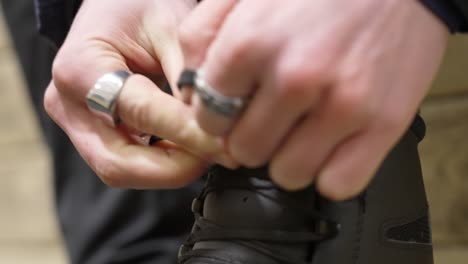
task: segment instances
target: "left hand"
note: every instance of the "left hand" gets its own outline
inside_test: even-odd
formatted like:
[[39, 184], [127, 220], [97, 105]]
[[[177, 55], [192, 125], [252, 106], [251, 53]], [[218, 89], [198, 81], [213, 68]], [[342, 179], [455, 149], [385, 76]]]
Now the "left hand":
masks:
[[[229, 156], [225, 154], [223, 141], [207, 134], [199, 128], [193, 116], [192, 110], [179, 99], [180, 95], [174, 90], [174, 97], [165, 94], [156, 83], [163, 83], [166, 78], [173, 88], [183, 65], [183, 58], [177, 36], [178, 27], [196, 4], [196, 0], [124, 0], [120, 1], [108, 0], [91, 1], [83, 2], [65, 42], [56, 56], [53, 67], [53, 79], [44, 95], [44, 105], [49, 115], [67, 134], [83, 158], [94, 172], [107, 184], [113, 187], [145, 189], [150, 188], [177, 188], [187, 185], [202, 175], [211, 163], [218, 162], [226, 166], [236, 167]], [[111, 127], [90, 111], [86, 104], [86, 95], [101, 75], [119, 70], [126, 70], [134, 73], [126, 81], [117, 99], [116, 112], [121, 121], [117, 127]], [[138, 134], [157, 135], [165, 139], [157, 144], [150, 146], [139, 144], [136, 139]]]
[[229, 119], [208, 111], [202, 104], [195, 102], [197, 120], [202, 128], [213, 135], [226, 135], [230, 154], [244, 166], [255, 167], [270, 162], [270, 175], [276, 183], [289, 190], [304, 188], [316, 180], [317, 189], [324, 195], [335, 200], [347, 199], [363, 190], [379, 165], [410, 124], [436, 73], [444, 53], [448, 33], [443, 24], [417, 1], [376, 0], [349, 1], [337, 0], [247, 1], [225, 0], [204, 0], [181, 25], [180, 37], [188, 68], [201, 68], [206, 72], [205, 80], [221, 94], [238, 97], [252, 97], [248, 106], [238, 119]]

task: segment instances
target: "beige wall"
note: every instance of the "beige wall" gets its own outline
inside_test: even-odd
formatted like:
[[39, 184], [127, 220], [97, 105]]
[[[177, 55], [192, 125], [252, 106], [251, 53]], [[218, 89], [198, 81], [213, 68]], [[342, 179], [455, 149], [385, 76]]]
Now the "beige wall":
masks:
[[[450, 39], [444, 62], [440, 70], [439, 74], [434, 83], [434, 85], [429, 98], [436, 98], [442, 96], [453, 96], [459, 94], [464, 94], [468, 93], [468, 36], [458, 35]], [[422, 49], [423, 45], [421, 45]]]
[[428, 193], [432, 210], [432, 214], [435, 242], [441, 245], [468, 244], [468, 103], [468, 36], [458, 36], [451, 39], [444, 63], [436, 80], [430, 95], [425, 102], [422, 108], [422, 115], [426, 119], [428, 127], [427, 136], [421, 146], [421, 154]]

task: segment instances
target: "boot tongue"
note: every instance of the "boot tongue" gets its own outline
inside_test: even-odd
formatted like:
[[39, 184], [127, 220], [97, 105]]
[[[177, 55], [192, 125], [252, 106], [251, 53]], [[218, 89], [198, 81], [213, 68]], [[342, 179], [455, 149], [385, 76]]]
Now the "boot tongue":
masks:
[[203, 216], [208, 220], [221, 226], [233, 228], [246, 229], [280, 230], [289, 231], [303, 231], [309, 229], [312, 224], [306, 216], [300, 206], [314, 206], [315, 202], [315, 192], [310, 189], [304, 191], [293, 193], [283, 191], [277, 188], [268, 178], [266, 169], [253, 171], [249, 170], [250, 174], [256, 173], [253, 175], [246, 175], [245, 169], [238, 171], [225, 171], [219, 175], [215, 173], [211, 175], [207, 187], [212, 190], [205, 196], [203, 207]]

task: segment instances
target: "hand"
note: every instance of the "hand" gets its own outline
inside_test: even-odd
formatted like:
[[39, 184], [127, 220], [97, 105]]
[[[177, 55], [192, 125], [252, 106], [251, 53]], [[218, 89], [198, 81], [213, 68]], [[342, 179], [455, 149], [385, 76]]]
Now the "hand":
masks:
[[317, 188], [323, 195], [336, 200], [346, 199], [362, 191], [386, 155], [409, 126], [438, 69], [446, 45], [447, 31], [440, 21], [416, 1], [376, 0], [353, 1], [333, 0], [308, 1], [304, 0], [281, 1], [261, 0], [254, 1], [216, 0], [204, 0], [181, 25], [180, 37], [188, 68], [203, 68], [206, 81], [220, 93], [227, 96], [250, 97], [250, 103], [238, 119], [230, 119], [209, 111], [195, 96], [193, 103], [200, 126], [212, 135], [226, 135], [229, 151], [235, 160], [248, 167], [257, 167], [270, 161], [270, 176], [279, 185], [290, 190], [303, 188], [315, 182]]
[[[77, 16], [70, 32], [54, 63], [53, 70], [53, 81], [48, 88], [45, 97], [45, 107], [49, 114], [66, 132], [80, 153], [90, 166], [106, 184], [117, 187], [148, 188], [172, 188], [184, 186], [202, 174], [211, 161], [216, 161], [228, 166], [234, 166], [232, 161], [224, 152], [223, 142], [219, 139], [209, 136], [198, 127], [189, 108], [180, 101], [177, 90], [173, 91], [175, 98], [163, 93], [155, 83], [164, 83], [166, 78], [175, 88], [175, 80], [181, 70], [183, 59], [177, 37], [177, 28], [180, 22], [195, 5], [195, 1], [168, 1], [131, 0], [123, 1], [101, 0], [84, 2]], [[115, 70], [131, 70], [134, 74], [127, 81], [119, 97], [117, 104], [118, 114], [123, 124], [117, 129], [110, 127], [90, 112], [85, 103], [85, 96], [99, 77]], [[138, 145], [128, 134], [134, 131], [155, 135], [166, 139], [153, 147]]]

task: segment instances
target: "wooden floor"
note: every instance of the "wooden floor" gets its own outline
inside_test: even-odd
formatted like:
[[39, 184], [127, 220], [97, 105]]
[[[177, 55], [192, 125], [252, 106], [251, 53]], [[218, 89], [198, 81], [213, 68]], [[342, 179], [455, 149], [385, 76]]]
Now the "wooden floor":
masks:
[[[50, 176], [49, 157], [31, 110], [18, 69], [17, 65], [2, 24], [0, 23], [0, 175], [0, 263], [27, 264], [61, 264], [67, 262], [62, 249], [60, 236], [57, 231], [50, 190]], [[423, 108], [423, 113], [428, 121], [429, 131], [428, 136], [421, 147], [425, 175], [433, 213], [434, 234], [436, 263], [443, 264], [468, 264], [468, 152], [468, 97], [465, 93], [468, 83], [466, 78], [468, 66], [462, 71], [457, 67], [450, 71], [451, 64], [444, 67], [444, 75], [437, 80], [435, 90]], [[467, 44], [466, 40], [458, 40], [453, 45]], [[458, 53], [451, 52], [447, 56], [456, 59]], [[445, 84], [460, 80], [445, 90]]]

